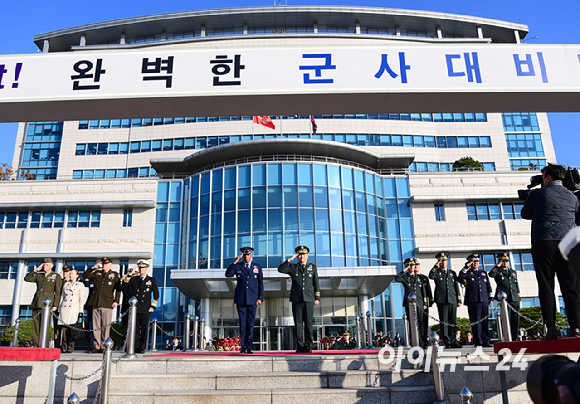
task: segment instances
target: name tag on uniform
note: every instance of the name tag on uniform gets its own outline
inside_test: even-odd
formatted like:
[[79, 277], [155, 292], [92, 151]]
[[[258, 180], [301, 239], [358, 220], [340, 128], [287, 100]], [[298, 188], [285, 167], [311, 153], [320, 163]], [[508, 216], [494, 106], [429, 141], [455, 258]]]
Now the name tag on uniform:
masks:
[[307, 274], [310, 276], [308, 277], [312, 277], [312, 273]]
[[253, 272], [254, 273], [259, 273], [259, 269], [256, 267], [254, 267]]

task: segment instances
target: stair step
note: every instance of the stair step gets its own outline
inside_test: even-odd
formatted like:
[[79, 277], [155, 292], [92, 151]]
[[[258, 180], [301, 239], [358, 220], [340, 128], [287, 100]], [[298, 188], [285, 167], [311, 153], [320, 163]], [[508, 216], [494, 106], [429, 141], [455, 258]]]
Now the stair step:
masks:
[[297, 372], [229, 372], [221, 374], [210, 373], [150, 374], [113, 374], [110, 381], [111, 389], [125, 389], [129, 391], [147, 391], [166, 390], [185, 391], [193, 389], [214, 390], [288, 389], [343, 388], [383, 387], [398, 386], [428, 386], [433, 384], [433, 375], [419, 370], [402, 370], [398, 372], [384, 371], [358, 371], [353, 371]]
[[294, 404], [298, 402], [302, 404], [401, 404], [431, 404], [435, 399], [433, 386], [408, 386], [394, 387], [381, 387], [350, 388], [334, 389], [292, 389], [228, 390], [190, 390], [186, 391], [160, 390], [153, 393], [117, 390], [110, 390], [108, 403], [113, 404], [201, 404], [222, 404], [226, 402], [230, 404]]

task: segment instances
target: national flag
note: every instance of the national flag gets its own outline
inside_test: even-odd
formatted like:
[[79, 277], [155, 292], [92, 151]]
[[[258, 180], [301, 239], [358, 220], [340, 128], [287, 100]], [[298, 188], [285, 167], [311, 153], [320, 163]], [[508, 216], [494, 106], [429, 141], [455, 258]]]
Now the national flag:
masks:
[[312, 133], [315, 135], [317, 132], [317, 125], [315, 119], [313, 115], [310, 115], [310, 118], [312, 126]]
[[275, 130], [275, 126], [273, 122], [269, 116], [253, 116], [253, 121], [254, 123], [262, 125]]

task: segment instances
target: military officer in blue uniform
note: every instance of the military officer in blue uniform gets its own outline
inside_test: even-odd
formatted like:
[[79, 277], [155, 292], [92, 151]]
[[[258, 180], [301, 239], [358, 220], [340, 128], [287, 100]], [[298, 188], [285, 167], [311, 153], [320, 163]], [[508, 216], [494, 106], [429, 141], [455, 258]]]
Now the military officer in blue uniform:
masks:
[[[242, 247], [240, 250], [241, 254], [237, 256], [233, 263], [228, 266], [225, 275], [227, 277], [236, 277], [237, 281], [235, 292], [234, 301], [237, 307], [239, 317], [241, 342], [240, 353], [253, 354], [253, 342], [254, 326], [257, 306], [262, 304], [264, 297], [263, 272], [260, 264], [252, 261], [254, 248], [250, 247]], [[238, 262], [243, 256], [243, 262]]]
[[420, 323], [421, 329], [421, 333], [422, 341], [425, 348], [429, 345], [428, 325], [429, 321], [429, 309], [433, 304], [433, 296], [431, 287], [430, 282], [428, 276], [420, 273], [421, 267], [421, 261], [415, 257], [414, 260], [414, 265], [415, 273], [422, 283], [423, 293], [423, 310], [420, 310], [422, 315], [418, 318], [423, 322]]
[[516, 271], [509, 267], [509, 253], [501, 253], [497, 255], [498, 263], [489, 273], [489, 277], [494, 278], [496, 283], [496, 290], [494, 298], [498, 300], [498, 293], [502, 291], [507, 294], [506, 300], [517, 312], [510, 309], [509, 314], [511, 334], [512, 341], [517, 341], [517, 337], [519, 333], [519, 313], [521, 306], [521, 298], [519, 285]]
[[[454, 270], [447, 269], [448, 259], [445, 253], [441, 252], [434, 256], [438, 261], [429, 274], [429, 279], [433, 279], [435, 284], [434, 301], [437, 305], [438, 311], [440, 321], [452, 324], [456, 324], [457, 318], [457, 308], [462, 305], [462, 298], [457, 275]], [[456, 327], [441, 323], [441, 338], [447, 348], [460, 348], [461, 346], [456, 338]]]
[[145, 353], [149, 326], [150, 315], [156, 308], [160, 296], [158, 286], [154, 277], [147, 275], [150, 264], [145, 260], [138, 260], [139, 275], [125, 278], [124, 283], [128, 283], [129, 288], [124, 288], [130, 290], [130, 295], [137, 299], [137, 309], [136, 330], [135, 335], [136, 341], [136, 353]]
[[472, 328], [474, 341], [476, 346], [491, 347], [489, 336], [489, 328], [487, 319], [480, 321], [484, 318], [488, 316], [489, 311], [488, 306], [492, 304], [493, 296], [492, 289], [490, 281], [485, 269], [479, 268], [479, 254], [471, 254], [467, 257], [467, 261], [460, 272], [460, 276], [466, 286], [465, 303], [468, 307], [469, 318], [471, 323], [478, 322]]
[[415, 258], [408, 258], [404, 261], [405, 269], [396, 276], [395, 280], [404, 286], [404, 295], [403, 304], [408, 318], [410, 318], [408, 296], [412, 293], [416, 294], [418, 328], [422, 347], [426, 342], [425, 337], [426, 331], [424, 328], [425, 312], [429, 304], [429, 299], [426, 292], [426, 284], [429, 288], [429, 293], [431, 289], [427, 278], [427, 285], [416, 271], [417, 266]]
[[[308, 259], [309, 247], [301, 245], [295, 248], [296, 254], [281, 264], [278, 268], [278, 272], [289, 275], [292, 280], [292, 284], [290, 296], [290, 301], [292, 304], [293, 316], [295, 324], [294, 331], [294, 338], [296, 342], [296, 352], [312, 352], [312, 342], [314, 341], [313, 322], [313, 312], [314, 306], [320, 304], [320, 289], [316, 264], [308, 263]], [[298, 264], [291, 263], [297, 256]]]

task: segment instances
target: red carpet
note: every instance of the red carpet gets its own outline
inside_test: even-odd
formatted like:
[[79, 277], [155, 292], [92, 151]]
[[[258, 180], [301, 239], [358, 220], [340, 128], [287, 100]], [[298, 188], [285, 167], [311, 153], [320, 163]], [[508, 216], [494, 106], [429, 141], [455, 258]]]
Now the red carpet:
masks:
[[294, 351], [254, 351], [254, 354], [250, 355], [237, 352], [222, 351], [222, 352], [201, 351], [193, 352], [170, 352], [164, 353], [143, 355], [146, 357], [183, 357], [198, 356], [225, 357], [229, 356], [236, 357], [267, 356], [282, 356], [319, 355], [353, 355], [376, 354], [380, 351], [373, 348], [373, 350], [332, 350], [314, 351], [311, 353], [297, 353]]
[[35, 361], [58, 360], [60, 359], [61, 353], [60, 349], [52, 348], [22, 348], [0, 347], [0, 361]]
[[519, 352], [522, 348], [526, 348], [525, 354], [539, 353], [537, 354], [552, 353], [580, 352], [580, 337], [575, 337], [573, 338], [563, 338], [547, 341], [525, 341], [503, 342], [498, 342], [494, 344], [494, 352], [497, 353], [503, 348], [509, 348], [513, 354]]

